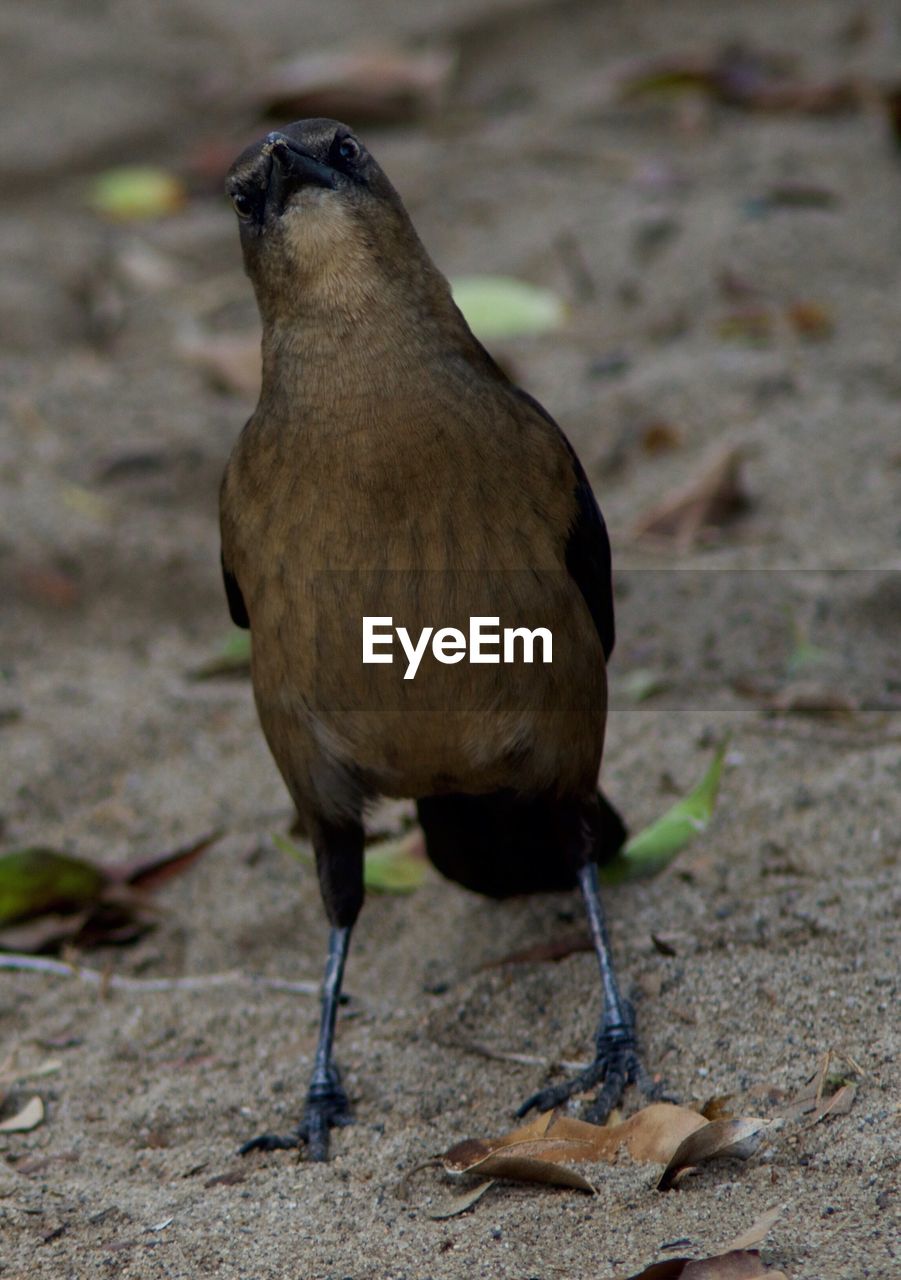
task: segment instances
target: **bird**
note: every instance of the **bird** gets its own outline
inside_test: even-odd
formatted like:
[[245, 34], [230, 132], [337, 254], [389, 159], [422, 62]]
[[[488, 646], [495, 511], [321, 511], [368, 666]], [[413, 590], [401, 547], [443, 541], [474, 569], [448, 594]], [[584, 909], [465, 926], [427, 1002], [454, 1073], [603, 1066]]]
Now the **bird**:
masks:
[[[599, 968], [602, 997], [592, 1063], [574, 1078], [537, 1091], [517, 1111], [546, 1110], [597, 1087], [588, 1118], [603, 1120], [630, 1084], [654, 1090], [638, 1053], [634, 1009], [617, 982], [597, 871], [626, 841], [626, 823], [598, 785], [607, 716], [607, 665], [615, 639], [610, 541], [603, 516], [575, 450], [549, 413], [506, 374], [472, 333], [390, 181], [356, 133], [341, 122], [317, 117], [290, 124], [250, 145], [237, 157], [225, 180], [262, 323], [262, 382], [258, 405], [234, 445], [223, 477], [220, 499], [221, 560], [230, 617], [252, 634], [252, 685], [262, 731], [312, 845], [329, 932], [317, 1049], [300, 1120], [289, 1134], [265, 1133], [242, 1144], [241, 1151], [305, 1147], [308, 1160], [328, 1160], [332, 1130], [352, 1122], [351, 1106], [332, 1049], [350, 937], [363, 903], [364, 819], [368, 807], [383, 796], [414, 800], [428, 857], [443, 876], [490, 897], [581, 888]], [[366, 664], [360, 638], [365, 621], [434, 640], [412, 679], [385, 651]], [[551, 657], [527, 652], [527, 635], [552, 637]], [[499, 651], [500, 624], [513, 633], [511, 661]], [[474, 619], [487, 641], [465, 651]]]

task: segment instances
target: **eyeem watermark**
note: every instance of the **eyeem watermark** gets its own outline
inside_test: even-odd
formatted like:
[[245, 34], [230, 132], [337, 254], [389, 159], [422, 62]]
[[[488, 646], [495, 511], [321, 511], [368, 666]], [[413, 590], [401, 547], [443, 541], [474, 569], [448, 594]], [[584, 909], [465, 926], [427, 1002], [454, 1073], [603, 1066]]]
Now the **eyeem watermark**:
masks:
[[529, 665], [536, 661], [536, 647], [540, 644], [540, 661], [545, 664], [552, 663], [553, 637], [548, 628], [505, 627], [501, 631], [499, 616], [475, 616], [470, 618], [468, 635], [455, 627], [423, 627], [415, 641], [404, 626], [395, 627], [392, 616], [364, 616], [362, 634], [363, 664], [392, 664], [394, 660], [394, 638], [398, 638], [407, 662], [404, 680], [413, 680], [430, 643], [433, 657], [442, 664], [452, 665], [465, 660], [473, 664], [511, 664], [520, 661]]

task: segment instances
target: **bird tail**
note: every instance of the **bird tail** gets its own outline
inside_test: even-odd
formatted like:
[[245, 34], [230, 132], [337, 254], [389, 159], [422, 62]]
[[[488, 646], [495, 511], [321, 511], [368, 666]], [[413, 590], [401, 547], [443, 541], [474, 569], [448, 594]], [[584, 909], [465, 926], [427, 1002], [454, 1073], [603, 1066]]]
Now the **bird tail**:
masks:
[[[577, 886], [576, 866], [563, 847], [559, 813], [561, 801], [553, 796], [524, 797], [512, 791], [504, 790], [484, 795], [455, 794], [420, 798], [417, 807], [429, 858], [443, 875], [474, 891], [496, 898], [538, 892], [572, 889]], [[623, 818], [599, 790], [597, 810], [592, 812], [592, 832], [596, 861], [602, 864], [610, 860], [624, 844], [628, 834]]]

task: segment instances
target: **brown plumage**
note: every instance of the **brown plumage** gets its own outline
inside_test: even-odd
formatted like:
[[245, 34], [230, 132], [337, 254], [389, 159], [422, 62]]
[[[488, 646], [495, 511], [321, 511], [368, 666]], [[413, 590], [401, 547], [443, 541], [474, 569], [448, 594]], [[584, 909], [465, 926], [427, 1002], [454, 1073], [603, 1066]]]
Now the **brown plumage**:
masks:
[[[263, 321], [263, 384], [259, 404], [234, 449], [221, 488], [222, 559], [232, 616], [253, 633], [253, 687], [264, 734], [314, 845], [325, 906], [333, 926], [319, 1050], [303, 1122], [289, 1139], [258, 1139], [247, 1146], [295, 1145], [303, 1137], [315, 1159], [326, 1157], [329, 1126], [347, 1121], [347, 1103], [330, 1057], [335, 1007], [351, 929], [362, 902], [362, 815], [366, 800], [379, 795], [416, 797], [430, 855], [444, 874], [494, 896], [581, 883], [604, 934], [593, 864], [617, 849], [625, 833], [617, 814], [596, 791], [606, 720], [606, 660], [614, 643], [609, 548], [603, 522], [577, 458], [552, 418], [504, 375], [473, 336], [386, 177], [348, 128], [332, 120], [298, 122], [242, 153], [227, 185], [240, 218], [242, 246]], [[468, 628], [471, 616], [499, 617], [501, 627], [547, 628], [553, 635], [553, 662], [445, 665], [427, 656], [412, 680], [403, 680], [404, 665], [362, 664], [362, 617], [389, 616], [416, 638], [423, 626]], [[607, 1001], [595, 1079], [608, 1078], [600, 1103], [607, 1110], [638, 1070], [630, 1012], [607, 972], [606, 937], [598, 941]]]

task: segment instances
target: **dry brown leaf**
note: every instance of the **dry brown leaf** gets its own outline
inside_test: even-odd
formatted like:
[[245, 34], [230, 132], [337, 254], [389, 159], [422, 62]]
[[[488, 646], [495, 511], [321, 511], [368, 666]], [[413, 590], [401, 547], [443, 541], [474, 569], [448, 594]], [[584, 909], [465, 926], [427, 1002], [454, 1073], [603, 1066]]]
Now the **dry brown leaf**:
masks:
[[854, 1084], [844, 1084], [830, 1098], [824, 1099], [816, 1106], [806, 1127], [810, 1128], [828, 1116], [837, 1116], [847, 1114], [852, 1108], [856, 1095], [857, 1089]]
[[39, 1095], [34, 1095], [17, 1114], [0, 1123], [0, 1133], [15, 1133], [28, 1132], [39, 1126], [44, 1121], [45, 1111], [43, 1101]]
[[73, 608], [80, 602], [82, 588], [70, 572], [50, 564], [25, 564], [18, 571], [18, 585], [22, 595], [29, 603], [61, 610]]
[[177, 343], [179, 354], [202, 373], [216, 389], [252, 398], [259, 394], [261, 382], [261, 361], [259, 334], [235, 335], [196, 334], [180, 338]]
[[[816, 1071], [806, 1083], [804, 1087], [779, 1113], [783, 1121], [793, 1122], [807, 1115], [812, 1116], [808, 1128], [829, 1115], [847, 1114], [853, 1104], [856, 1094], [856, 1087], [845, 1076], [864, 1076], [864, 1070], [853, 1058], [831, 1049], [824, 1053]], [[830, 1069], [837, 1062], [844, 1064], [844, 1072], [838, 1077]], [[837, 1086], [834, 1092], [828, 1093], [830, 1083]]]
[[700, 1114], [709, 1121], [732, 1118], [733, 1112], [729, 1110], [728, 1105], [735, 1095], [730, 1094], [716, 1095], [706, 1101], [700, 1110]]
[[854, 699], [825, 685], [813, 682], [795, 682], [767, 700], [764, 705], [766, 712], [772, 715], [784, 715], [793, 714], [832, 720], [852, 719], [859, 711], [861, 706]]
[[782, 1214], [782, 1206], [774, 1206], [753, 1223], [751, 1227], [722, 1247], [722, 1253], [727, 1254], [734, 1251], [750, 1249], [762, 1242]]
[[750, 506], [751, 502], [742, 482], [741, 471], [746, 452], [739, 446], [729, 446], [718, 454], [694, 483], [665, 500], [643, 516], [633, 530], [635, 537], [651, 537], [675, 542], [682, 549], [689, 548], [706, 535], [730, 522]]
[[487, 1157], [468, 1170], [490, 1178], [541, 1184], [576, 1189], [595, 1194], [595, 1188], [582, 1174], [556, 1161], [564, 1157], [558, 1154], [543, 1158], [539, 1155], [519, 1154], [516, 1147], [504, 1149]]
[[622, 1122], [600, 1126], [566, 1116], [555, 1116], [549, 1111], [530, 1123], [499, 1138], [486, 1140], [472, 1138], [454, 1146], [442, 1158], [448, 1173], [487, 1172], [485, 1162], [496, 1155], [515, 1153], [517, 1157], [538, 1158], [547, 1163], [570, 1161], [613, 1162], [623, 1148], [639, 1162], [665, 1164], [687, 1136], [708, 1123], [696, 1111], [668, 1103], [653, 1103]]
[[798, 335], [805, 339], [814, 341], [823, 340], [831, 336], [835, 330], [835, 320], [831, 311], [821, 303], [800, 300], [790, 304], [786, 309], [786, 319]]
[[713, 1159], [727, 1157], [745, 1159], [756, 1151], [770, 1122], [756, 1117], [741, 1117], [711, 1121], [696, 1132], [689, 1134], [672, 1155], [657, 1185], [657, 1190], [666, 1191], [672, 1187], [678, 1175], [685, 1169], [699, 1165]]
[[339, 51], [306, 53], [275, 66], [262, 80], [253, 95], [259, 106], [268, 114], [284, 117], [321, 116], [347, 120], [355, 126], [365, 123], [398, 122], [416, 118], [439, 107], [445, 98], [455, 67], [455, 56], [450, 50], [438, 49], [416, 53], [395, 49], [383, 49], [363, 52]]
[[442, 1220], [462, 1214], [475, 1205], [494, 1184], [496, 1179], [488, 1178], [474, 1187], [450, 1199], [437, 1209], [429, 1212], [428, 1217], [434, 1220]]
[[757, 1277], [767, 1276], [771, 1280], [787, 1280], [784, 1272], [769, 1270], [761, 1261], [759, 1254], [755, 1251], [729, 1251], [711, 1257], [690, 1262], [681, 1275], [681, 1280], [753, 1280]]
[[557, 962], [573, 954], [594, 950], [593, 942], [587, 933], [580, 933], [572, 936], [537, 944], [505, 955], [497, 959], [487, 961], [481, 968], [486, 969], [512, 964], [526, 964], [552, 962]]
[[676, 449], [681, 446], [683, 439], [683, 433], [676, 427], [665, 420], [660, 419], [649, 422], [642, 428], [639, 439], [641, 449], [647, 454], [653, 456]]
[[221, 838], [222, 831], [213, 831], [197, 840], [173, 850], [153, 857], [117, 866], [106, 867], [111, 882], [143, 889], [155, 889], [170, 879], [180, 874], [194, 862], [213, 844]]
[[631, 1276], [627, 1280], [752, 1280], [756, 1277], [766, 1276], [771, 1280], [787, 1280], [785, 1273], [764, 1268], [757, 1251], [730, 1251], [706, 1259], [674, 1258], [652, 1264], [640, 1273]]

